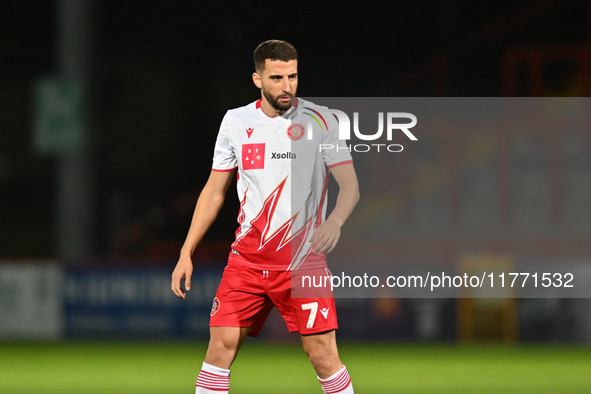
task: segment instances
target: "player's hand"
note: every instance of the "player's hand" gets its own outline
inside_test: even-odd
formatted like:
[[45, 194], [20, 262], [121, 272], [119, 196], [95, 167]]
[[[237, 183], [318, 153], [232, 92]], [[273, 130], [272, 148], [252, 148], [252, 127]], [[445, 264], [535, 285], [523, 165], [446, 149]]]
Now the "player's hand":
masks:
[[193, 265], [190, 257], [182, 256], [179, 260], [173, 272], [172, 277], [171, 289], [177, 296], [184, 299], [186, 296], [185, 290], [181, 289], [181, 282], [182, 278], [185, 278], [185, 287], [186, 291], [190, 290], [191, 286], [191, 279], [193, 271]]
[[341, 226], [334, 220], [329, 217], [326, 221], [319, 226], [314, 233], [310, 241], [314, 246], [313, 251], [316, 253], [325, 255], [332, 251], [336, 245], [340, 237], [341, 231]]

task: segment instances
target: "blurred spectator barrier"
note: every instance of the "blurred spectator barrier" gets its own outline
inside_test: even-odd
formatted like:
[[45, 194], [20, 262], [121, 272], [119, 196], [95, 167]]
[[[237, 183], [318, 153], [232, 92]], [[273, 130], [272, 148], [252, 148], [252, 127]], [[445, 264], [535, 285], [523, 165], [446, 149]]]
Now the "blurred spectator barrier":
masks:
[[214, 295], [222, 275], [221, 270], [201, 270], [194, 273], [192, 287], [185, 300], [178, 299], [170, 289], [172, 269], [71, 269], [66, 272], [64, 291], [65, 333], [69, 337], [112, 337], [116, 336], [135, 337], [186, 337], [195, 339], [207, 338], [209, 334], [209, 313]]
[[63, 285], [63, 270], [55, 264], [0, 263], [0, 338], [47, 338], [54, 339], [62, 336], [64, 327], [62, 283]]
[[[222, 266], [215, 269], [195, 269], [192, 287], [185, 300], [178, 299], [170, 290], [171, 268], [163, 266], [156, 268], [123, 268], [119, 267], [67, 268], [54, 264], [38, 263], [0, 263], [0, 339], [38, 338], [43, 339], [77, 338], [84, 339], [177, 339], [206, 340], [209, 335], [209, 315], [214, 295], [222, 275]], [[374, 294], [355, 296], [353, 291], [348, 297], [337, 297], [336, 301], [339, 315], [339, 337], [346, 340], [454, 341], [467, 339], [494, 341], [503, 338], [508, 342], [590, 342], [589, 331], [591, 319], [591, 305], [588, 298], [562, 298], [559, 293], [553, 293], [555, 297], [513, 299], [490, 293], [490, 289], [484, 294], [471, 293], [470, 298], [454, 297], [452, 292], [442, 297], [426, 297], [414, 292], [406, 293], [400, 288], [379, 287]], [[297, 335], [289, 335], [281, 317], [276, 312], [270, 316], [262, 334], [263, 338], [278, 340], [297, 340]], [[474, 260], [474, 256], [468, 256], [461, 261], [464, 269], [490, 263], [489, 258], [483, 255]], [[515, 268], [525, 270], [526, 266], [517, 264]], [[510, 329], [502, 332], [495, 329], [502, 327]], [[498, 269], [499, 262], [493, 261]]]

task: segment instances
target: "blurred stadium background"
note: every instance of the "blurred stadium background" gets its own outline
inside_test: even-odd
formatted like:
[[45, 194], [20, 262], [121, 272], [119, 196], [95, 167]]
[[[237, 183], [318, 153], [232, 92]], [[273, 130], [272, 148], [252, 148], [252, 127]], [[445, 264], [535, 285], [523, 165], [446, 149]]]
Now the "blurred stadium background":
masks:
[[[196, 199], [207, 178], [219, 123], [226, 110], [255, 100], [259, 93], [251, 84], [252, 50], [267, 38], [285, 39], [295, 45], [300, 55], [298, 96], [307, 97], [442, 97], [461, 96], [588, 97], [591, 92], [591, 0], [406, 1], [333, 6], [314, 3], [228, 5], [187, 1], [85, 0], [6, 0], [0, 18], [0, 387], [1, 393], [172, 393], [191, 392], [203, 356], [208, 332], [208, 314], [236, 226], [235, 190], [230, 190], [225, 208], [196, 253], [194, 286], [185, 302], [178, 300], [169, 289], [170, 275], [187, 231]], [[398, 241], [372, 245], [395, 261], [440, 261], [460, 264], [467, 255], [520, 261], [591, 262], [591, 128], [579, 133], [519, 133], [512, 139], [494, 139], [490, 133], [476, 133], [463, 144], [431, 144], [428, 156], [400, 156], [400, 182], [407, 187], [364, 197], [348, 225], [363, 231], [379, 226], [385, 215], [394, 218], [406, 236]], [[338, 299], [341, 351], [359, 392], [591, 393], [591, 301], [587, 299], [509, 299], [493, 302], [465, 299], [399, 299], [386, 295], [378, 299]], [[295, 336], [289, 335], [280, 316], [272, 314], [259, 339], [248, 341], [232, 372], [232, 390], [239, 393], [278, 392], [259, 377], [275, 375], [274, 385], [286, 393], [321, 391]], [[340, 243], [338, 255], [354, 254], [355, 243]]]

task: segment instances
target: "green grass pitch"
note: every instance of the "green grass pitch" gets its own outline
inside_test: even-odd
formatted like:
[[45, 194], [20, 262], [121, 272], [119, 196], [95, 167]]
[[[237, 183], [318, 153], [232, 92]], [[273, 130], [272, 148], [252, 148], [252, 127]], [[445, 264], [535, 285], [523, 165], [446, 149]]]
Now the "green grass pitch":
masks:
[[[582, 346], [481, 346], [465, 347], [449, 345], [353, 344], [341, 343], [340, 353], [351, 374], [356, 393], [591, 393], [591, 348]], [[194, 393], [194, 385], [205, 351], [205, 344], [188, 342], [76, 342], [54, 343], [20, 342], [0, 343], [0, 393], [7, 394], [41, 393], [46, 394], [109, 394]], [[299, 344], [271, 344], [248, 339], [232, 369], [230, 392], [239, 394], [292, 393], [323, 393], [314, 372]]]

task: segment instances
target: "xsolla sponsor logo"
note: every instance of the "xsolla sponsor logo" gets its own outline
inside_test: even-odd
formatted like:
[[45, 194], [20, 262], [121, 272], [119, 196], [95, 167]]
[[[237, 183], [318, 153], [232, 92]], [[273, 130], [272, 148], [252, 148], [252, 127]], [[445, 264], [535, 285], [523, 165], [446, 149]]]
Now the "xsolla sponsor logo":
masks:
[[271, 152], [272, 156], [271, 159], [296, 159], [296, 154], [291, 152]]
[[[416, 116], [410, 113], [402, 112], [387, 112], [385, 116], [383, 112], [378, 112], [378, 130], [373, 134], [364, 134], [359, 131], [359, 112], [353, 112], [353, 131], [355, 136], [359, 139], [365, 141], [375, 141], [381, 138], [384, 133], [384, 119], [386, 119], [386, 140], [391, 142], [394, 131], [401, 131], [412, 141], [419, 140], [408, 130], [417, 125], [417, 120]], [[352, 144], [348, 146], [341, 146], [330, 144], [319, 144], [319, 150], [341, 150], [345, 149], [350, 151], [361, 152], [377, 151], [398, 152], [403, 151], [403, 146], [399, 144], [379, 143], [363, 143], [361, 144]], [[338, 110], [331, 109], [327, 110], [338, 119], [339, 129], [339, 140], [351, 140], [351, 123], [347, 114]], [[395, 119], [406, 119], [411, 121], [406, 123], [395, 123]]]

